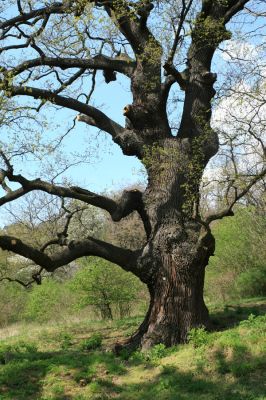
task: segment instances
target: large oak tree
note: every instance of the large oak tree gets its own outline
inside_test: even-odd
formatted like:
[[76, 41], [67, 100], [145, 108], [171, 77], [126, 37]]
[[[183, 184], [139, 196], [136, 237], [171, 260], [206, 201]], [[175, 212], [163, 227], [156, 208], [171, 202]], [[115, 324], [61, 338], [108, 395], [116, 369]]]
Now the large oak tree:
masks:
[[[1, 183], [6, 192], [0, 199], [0, 206], [11, 202], [33, 191], [41, 191], [64, 198], [76, 199], [107, 211], [116, 223], [137, 210], [143, 223], [147, 238], [144, 246], [134, 251], [91, 237], [68, 241], [66, 233], [64, 240], [51, 239], [53, 244], [62, 245], [57, 252], [49, 253], [46, 246], [35, 248], [16, 237], [0, 235], [0, 247], [30, 259], [47, 271], [53, 271], [82, 256], [98, 256], [115, 263], [136, 276], [147, 285], [150, 295], [150, 305], [143, 323], [127, 344], [147, 348], [157, 343], [163, 343], [168, 346], [185, 341], [191, 327], [208, 326], [209, 316], [203, 297], [204, 273], [210, 256], [214, 254], [215, 245], [210, 226], [212, 221], [232, 214], [232, 208], [265, 173], [265, 169], [259, 168], [257, 174], [249, 175], [239, 187], [229, 180], [233, 193], [222, 210], [206, 216], [200, 212], [200, 187], [203, 173], [209, 161], [219, 150], [218, 134], [211, 124], [212, 110], [217, 74], [210, 69], [215, 52], [224, 41], [232, 38], [227, 24], [244, 10], [251, 16], [263, 16], [262, 2], [252, 0], [184, 0], [162, 1], [96, 0], [30, 1], [18, 0], [8, 5], [4, 0], [0, 26], [3, 45], [1, 49], [1, 86], [4, 106], [12, 98], [23, 99], [18, 108], [14, 108], [14, 119], [25, 109], [35, 110], [29, 99], [37, 99], [36, 113], [47, 103], [77, 111], [77, 120], [108, 133], [126, 156], [136, 156], [147, 170], [148, 184], [144, 191], [126, 190], [118, 201], [76, 186], [55, 185], [54, 181], [29, 178], [16, 172], [13, 163], [2, 148], [1, 155], [4, 167], [1, 171]], [[96, 74], [102, 71], [105, 82], [111, 85], [121, 74], [130, 80], [132, 103], [124, 106], [125, 127], [121, 126], [98, 108], [91, 105], [91, 96], [99, 81]], [[183, 109], [176, 128], [172, 129], [173, 112], [170, 118], [169, 103], [170, 91], [178, 86]], [[15, 189], [10, 190], [6, 184], [7, 181], [16, 183]], [[91, 90], [87, 91], [87, 83], [91, 78]], [[179, 105], [175, 111], [173, 103], [170, 108], [178, 115]]]

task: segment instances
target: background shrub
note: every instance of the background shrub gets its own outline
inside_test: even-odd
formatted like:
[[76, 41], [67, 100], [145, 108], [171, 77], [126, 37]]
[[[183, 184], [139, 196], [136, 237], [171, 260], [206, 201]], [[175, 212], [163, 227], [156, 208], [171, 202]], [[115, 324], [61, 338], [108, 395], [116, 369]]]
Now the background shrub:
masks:
[[250, 206], [245, 208], [241, 207], [236, 210], [234, 217], [228, 218], [217, 222], [211, 227], [216, 240], [216, 246], [215, 255], [210, 258], [209, 265], [206, 270], [206, 279], [205, 292], [206, 296], [209, 301], [227, 301], [230, 299], [236, 299], [241, 297], [262, 296], [266, 296], [266, 241], [265, 237], [266, 227], [266, 220], [265, 215], [254, 207]]

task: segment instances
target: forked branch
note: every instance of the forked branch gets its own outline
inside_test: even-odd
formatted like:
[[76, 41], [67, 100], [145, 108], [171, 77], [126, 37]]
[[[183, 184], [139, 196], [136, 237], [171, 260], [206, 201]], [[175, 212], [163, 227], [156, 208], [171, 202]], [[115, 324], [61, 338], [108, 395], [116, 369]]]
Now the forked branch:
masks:
[[4, 235], [0, 235], [0, 247], [4, 250], [10, 251], [29, 259], [49, 272], [53, 272], [60, 267], [66, 265], [79, 258], [86, 256], [95, 256], [103, 258], [120, 266], [125, 270], [135, 272], [135, 265], [139, 252], [121, 248], [106, 242], [89, 237], [81, 241], [72, 240], [68, 246], [61, 251], [50, 256], [39, 250], [25, 243], [21, 240], [15, 237]]
[[266, 176], [266, 167], [261, 173], [257, 175], [249, 182], [244, 189], [239, 192], [238, 193], [236, 189], [234, 198], [231, 202], [226, 208], [219, 212], [209, 215], [205, 220], [205, 222], [208, 226], [212, 221], [216, 220], [221, 219], [227, 216], [232, 216], [234, 215], [233, 211], [233, 207], [241, 198], [245, 196], [254, 185], [264, 177]]
[[113, 58], [102, 55], [98, 55], [94, 57], [89, 59], [73, 58], [66, 58], [56, 57], [58, 58], [46, 57], [46, 56], [29, 60], [22, 63], [17, 66], [11, 70], [5, 71], [10, 75], [15, 76], [30, 68], [41, 66], [57, 67], [63, 69], [61, 70], [76, 68], [88, 69], [105, 70], [116, 71], [131, 77], [135, 67], [135, 62], [128, 58], [128, 60], [122, 60], [118, 58]]
[[[3, 177], [8, 179], [11, 182], [19, 183], [21, 187], [15, 190], [9, 189], [5, 195], [0, 198], [0, 206], [17, 199], [35, 190], [39, 190], [62, 198], [72, 198], [102, 209], [107, 211], [111, 216], [114, 221], [119, 221], [127, 216], [135, 210], [140, 214], [147, 233], [147, 228], [146, 217], [142, 200], [142, 193], [138, 190], [124, 190], [120, 199], [116, 201], [106, 196], [95, 193], [77, 186], [65, 187], [47, 182], [40, 179], [29, 180], [20, 174], [14, 174], [13, 167], [10, 162], [2, 151], [0, 151], [0, 155], [6, 164], [6, 170], [1, 170]], [[73, 213], [70, 213], [71, 217]]]

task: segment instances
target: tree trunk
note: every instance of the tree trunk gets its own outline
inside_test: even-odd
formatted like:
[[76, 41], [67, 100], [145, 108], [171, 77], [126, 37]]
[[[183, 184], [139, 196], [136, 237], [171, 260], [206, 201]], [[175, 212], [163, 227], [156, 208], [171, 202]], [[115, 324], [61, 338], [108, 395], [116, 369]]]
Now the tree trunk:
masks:
[[203, 297], [204, 270], [206, 266], [200, 265], [194, 266], [188, 265], [184, 267], [184, 264], [173, 261], [173, 257], [170, 254], [165, 257], [164, 264], [159, 269], [157, 273], [155, 282], [150, 285], [151, 301], [151, 308], [147, 323], [147, 330], [141, 340], [142, 348], [148, 348], [158, 343], [162, 343], [168, 346], [186, 342], [188, 333], [192, 327], [208, 326], [208, 311], [205, 305]]
[[113, 317], [111, 308], [109, 303], [103, 303], [96, 307], [98, 307], [100, 311], [102, 319], [104, 320], [109, 319], [109, 320], [113, 320]]
[[119, 313], [119, 317], [122, 319], [126, 317], [130, 316], [131, 306], [131, 305], [128, 301], [127, 303], [125, 302], [119, 302], [118, 305]]
[[[243, 9], [248, 0], [205, 0], [192, 2], [183, 0], [180, 4], [180, 12], [171, 49], [166, 57], [165, 46], [154, 37], [147, 21], [153, 7], [152, 2], [109, 2], [97, 1], [96, 5], [103, 8], [130, 46], [132, 59], [124, 52], [113, 51], [114, 59], [104, 50], [91, 58], [86, 58], [82, 52], [71, 58], [54, 57], [47, 57], [37, 49], [41, 57], [1, 69], [1, 88], [8, 97], [21, 95], [52, 102], [58, 106], [63, 106], [81, 113], [80, 120], [107, 132], [120, 147], [125, 155], [136, 156], [142, 161], [148, 171], [149, 183], [143, 197], [137, 195], [123, 200], [121, 204], [78, 187], [64, 188], [38, 179], [28, 180], [20, 174], [14, 174], [13, 167], [2, 151], [2, 158], [5, 165], [1, 182], [3, 187], [5, 178], [20, 185], [19, 189], [7, 194], [1, 198], [2, 205], [34, 190], [40, 190], [54, 195], [81, 200], [106, 210], [110, 213], [114, 221], [118, 221], [137, 209], [142, 219], [147, 235], [147, 243], [144, 248], [135, 252], [89, 237], [82, 241], [66, 241], [66, 232], [63, 241], [69, 244], [60, 252], [50, 256], [42, 250], [37, 250], [18, 239], [5, 235], [0, 237], [0, 245], [3, 250], [9, 250], [30, 259], [50, 272], [82, 256], [99, 256], [132, 272], [148, 285], [151, 298], [150, 306], [144, 321], [128, 344], [147, 348], [157, 343], [163, 343], [167, 346], [186, 341], [190, 328], [208, 324], [208, 312], [203, 299], [204, 272], [210, 256], [214, 250], [214, 239], [206, 222], [202, 222], [199, 213], [199, 188], [203, 171], [211, 157], [218, 151], [218, 136], [212, 129], [210, 124], [216, 74], [210, 70], [214, 52], [223, 41], [232, 36], [225, 26], [237, 12]], [[98, 109], [80, 101], [78, 96], [62, 96], [61, 90], [81, 77], [79, 72], [54, 91], [25, 85], [23, 74], [42, 65], [50, 68], [67, 69], [78, 68], [82, 72], [103, 70], [106, 83], [113, 81], [118, 71], [130, 78], [132, 103], [125, 106], [126, 130]], [[52, 14], [83, 14], [83, 6], [77, 8], [72, 4], [84, 2], [65, 2], [23, 14], [18, 6], [19, 15], [1, 23], [4, 37], [12, 36], [9, 30], [29, 22], [35, 14], [42, 19]], [[172, 135], [167, 106], [171, 87], [176, 82], [184, 92], [184, 107], [177, 135]], [[112, 319], [112, 310], [109, 301], [103, 301], [102, 315]], [[189, 24], [191, 40], [180, 40], [184, 32]], [[28, 40], [37, 39], [42, 28], [37, 35], [34, 28]], [[181, 72], [174, 67], [180, 67], [186, 59], [186, 69]], [[162, 80], [162, 65], [168, 76]], [[12, 83], [14, 76], [18, 82], [17, 87]], [[48, 243], [56, 243], [61, 246], [59, 239]], [[32, 22], [33, 28], [39, 17]], [[183, 56], [189, 43], [185, 58]], [[14, 44], [11, 48], [21, 47]], [[71, 3], [70, 8], [64, 3]], [[232, 205], [227, 212], [231, 212]]]
[[[191, 328], [209, 326], [209, 317], [208, 310], [204, 302], [203, 293], [205, 268], [208, 262], [209, 256], [213, 254], [214, 246], [214, 239], [210, 232], [202, 232], [194, 227], [194, 230], [190, 228], [190, 237], [185, 237], [183, 241], [175, 244], [173, 249], [169, 248], [164, 244], [160, 252], [158, 244], [154, 241], [150, 243], [150, 249], [147, 253], [143, 255], [142, 264], [147, 272], [145, 279], [150, 293], [150, 304], [145, 319], [137, 331], [125, 345], [131, 348], [141, 347], [143, 349], [147, 349], [156, 344], [163, 343], [168, 347], [180, 343], [186, 343]], [[160, 227], [161, 233], [165, 233], [165, 238], [169, 237], [169, 227]], [[192, 236], [198, 239], [191, 243]]]
[[[208, 311], [203, 298], [204, 279], [205, 269], [210, 255], [213, 254], [214, 246], [214, 240], [211, 234], [208, 232], [202, 235], [202, 231], [197, 231], [195, 226], [195, 229], [190, 229], [190, 237], [187, 236], [183, 241], [175, 243], [174, 248], [168, 250], [166, 245], [162, 252], [158, 255], [158, 246], [153, 244], [153, 260], [154, 264], [153, 269], [148, 286], [150, 294], [150, 306], [143, 325], [138, 333], [139, 344], [144, 350], [158, 343], [162, 343], [168, 346], [186, 342], [188, 334], [191, 328], [204, 326], [208, 328], [209, 322], [209, 318]], [[169, 232], [169, 228], [165, 227], [160, 230], [165, 233], [166, 237]], [[191, 236], [199, 238], [193, 243], [191, 243]]]
[[100, 311], [102, 319], [108, 319], [113, 320], [113, 314], [112, 312], [111, 305], [108, 299], [108, 294], [104, 291], [106, 290], [101, 290], [102, 297], [103, 301], [98, 305], [98, 307]]
[[158, 150], [158, 154], [153, 151], [152, 167], [148, 167], [149, 177], [149, 183], [143, 197], [144, 204], [150, 228], [148, 243], [143, 250], [136, 267], [143, 282], [147, 284], [150, 295], [150, 306], [144, 321], [138, 330], [127, 344], [133, 347], [140, 346], [145, 349], [159, 343], [169, 346], [186, 342], [190, 329], [194, 327], [208, 326], [208, 311], [203, 298], [203, 294], [205, 267], [214, 251], [214, 239], [208, 227], [201, 222], [195, 211], [195, 204], [198, 200], [198, 192], [199, 182], [203, 168], [199, 168], [195, 176], [187, 177], [190, 161], [195, 162], [189, 146], [182, 146], [173, 141], [165, 140], [163, 146]]

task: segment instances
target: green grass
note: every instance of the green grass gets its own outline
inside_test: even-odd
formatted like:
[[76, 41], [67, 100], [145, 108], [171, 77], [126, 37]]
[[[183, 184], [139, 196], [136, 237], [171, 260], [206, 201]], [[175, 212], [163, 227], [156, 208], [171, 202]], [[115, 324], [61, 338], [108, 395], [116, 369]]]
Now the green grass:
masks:
[[209, 308], [211, 315], [212, 324], [214, 329], [222, 330], [233, 326], [243, 320], [247, 319], [250, 314], [256, 315], [265, 315], [266, 311], [266, 302], [265, 298], [259, 297], [261, 298], [242, 299], [241, 302], [238, 300], [228, 302], [230, 303], [210, 305]]
[[[110, 350], [110, 345], [128, 335], [136, 328], [141, 319], [137, 318], [105, 323], [93, 323], [84, 321], [68, 326], [39, 327], [30, 325], [19, 334], [19, 328], [16, 336], [4, 338], [4, 331], [0, 332], [0, 400], [103, 400], [107, 399], [130, 400], [262, 400], [266, 399], [265, 387], [265, 349], [266, 317], [261, 315], [266, 304], [266, 300], [258, 299], [240, 305], [236, 304], [226, 308], [213, 309], [213, 319], [221, 322], [223, 330], [208, 333], [201, 329], [191, 333], [190, 343], [166, 350], [162, 344], [145, 353], [135, 352], [129, 357], [116, 357]], [[96, 348], [86, 346], [99, 337]]]

